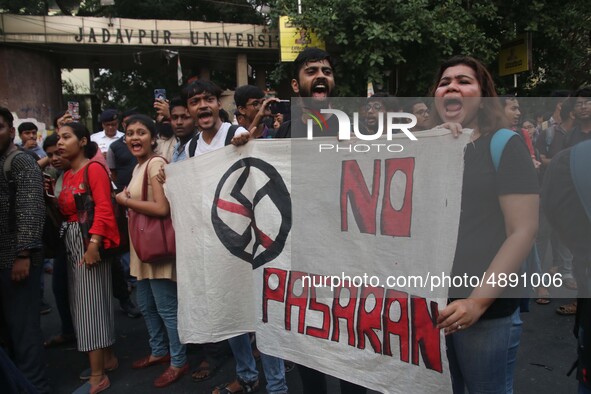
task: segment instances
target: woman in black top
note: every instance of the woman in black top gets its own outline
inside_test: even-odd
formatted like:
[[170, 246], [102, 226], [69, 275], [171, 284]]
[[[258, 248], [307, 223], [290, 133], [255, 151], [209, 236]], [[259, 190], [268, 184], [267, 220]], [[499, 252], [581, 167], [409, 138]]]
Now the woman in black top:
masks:
[[451, 275], [483, 278], [482, 285], [474, 287], [474, 282], [463, 287], [450, 289], [450, 303], [440, 312], [438, 323], [445, 331], [454, 393], [463, 393], [466, 386], [470, 393], [512, 393], [515, 360], [521, 331], [517, 299], [504, 289], [510, 283], [499, 279], [506, 275], [517, 272], [531, 249], [537, 231], [539, 202], [537, 177], [526, 147], [520, 138], [510, 138], [502, 150], [498, 167], [493, 164], [491, 152], [491, 140], [496, 131], [506, 126], [502, 110], [497, 99], [485, 99], [497, 96], [491, 76], [481, 63], [471, 57], [454, 57], [441, 65], [433, 92], [435, 99], [434, 124], [442, 123], [456, 135], [464, 128], [474, 129], [465, 152], [461, 212], [457, 246]]

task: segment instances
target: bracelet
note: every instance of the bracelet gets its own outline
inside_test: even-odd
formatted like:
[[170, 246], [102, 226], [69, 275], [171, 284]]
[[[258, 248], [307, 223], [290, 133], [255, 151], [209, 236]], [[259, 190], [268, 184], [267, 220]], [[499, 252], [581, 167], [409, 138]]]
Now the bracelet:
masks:
[[101, 244], [100, 243], [97, 239], [91, 238], [90, 237], [89, 242], [97, 244]]

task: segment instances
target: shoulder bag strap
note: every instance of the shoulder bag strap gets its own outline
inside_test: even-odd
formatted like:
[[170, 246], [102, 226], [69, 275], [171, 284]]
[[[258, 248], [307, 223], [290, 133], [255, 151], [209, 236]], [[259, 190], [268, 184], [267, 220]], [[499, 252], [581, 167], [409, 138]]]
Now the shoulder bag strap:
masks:
[[168, 161], [163, 157], [158, 155], [153, 155], [148, 161], [145, 168], [143, 181], [142, 184], [142, 201], [147, 201], [148, 199], [148, 192], [149, 172], [149, 166], [152, 159], [160, 157], [168, 165]]

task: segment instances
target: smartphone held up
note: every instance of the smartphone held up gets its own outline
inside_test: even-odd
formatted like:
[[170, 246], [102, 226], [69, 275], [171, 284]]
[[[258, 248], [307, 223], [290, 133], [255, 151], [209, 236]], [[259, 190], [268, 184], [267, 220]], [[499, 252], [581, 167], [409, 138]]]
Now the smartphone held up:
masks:
[[79, 102], [72, 101], [68, 101], [68, 107], [67, 111], [70, 116], [71, 116], [73, 121], [77, 122], [80, 120], [79, 103]]
[[278, 114], [283, 114], [285, 115], [290, 113], [291, 109], [291, 105], [290, 100], [280, 100], [278, 101], [274, 101], [269, 104], [269, 108], [270, 110], [273, 115]]
[[167, 97], [166, 96], [166, 89], [161, 89], [154, 89], [154, 99], [156, 100], [160, 100], [165, 101]]

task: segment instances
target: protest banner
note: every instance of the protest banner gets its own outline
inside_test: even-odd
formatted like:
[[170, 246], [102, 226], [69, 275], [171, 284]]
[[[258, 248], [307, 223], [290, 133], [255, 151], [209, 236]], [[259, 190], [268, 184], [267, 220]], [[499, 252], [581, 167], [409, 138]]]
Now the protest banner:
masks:
[[[278, 356], [379, 391], [393, 393], [451, 391], [443, 333], [435, 327], [438, 311], [446, 305], [447, 285], [439, 279], [451, 271], [459, 220], [464, 147], [469, 137], [465, 134], [455, 141], [446, 131], [433, 130], [417, 133], [418, 142], [397, 134], [390, 140], [362, 141], [338, 141], [334, 138], [253, 141], [240, 148], [232, 146], [167, 167], [166, 193], [170, 201], [177, 240], [177, 262], [179, 305], [179, 332], [182, 342], [197, 343], [217, 341], [255, 330], [260, 351]], [[332, 143], [340, 149], [321, 149]]]

